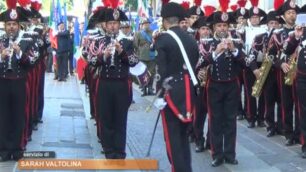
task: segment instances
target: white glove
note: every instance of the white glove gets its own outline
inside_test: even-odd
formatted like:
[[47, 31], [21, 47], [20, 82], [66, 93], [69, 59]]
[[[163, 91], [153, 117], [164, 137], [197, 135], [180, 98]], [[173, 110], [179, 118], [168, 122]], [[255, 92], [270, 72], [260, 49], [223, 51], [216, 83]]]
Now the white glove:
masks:
[[161, 110], [164, 109], [167, 104], [167, 102], [162, 98], [158, 98], [154, 101], [154, 105], [157, 109]]
[[55, 56], [56, 55], [56, 51], [52, 51], [52, 55]]

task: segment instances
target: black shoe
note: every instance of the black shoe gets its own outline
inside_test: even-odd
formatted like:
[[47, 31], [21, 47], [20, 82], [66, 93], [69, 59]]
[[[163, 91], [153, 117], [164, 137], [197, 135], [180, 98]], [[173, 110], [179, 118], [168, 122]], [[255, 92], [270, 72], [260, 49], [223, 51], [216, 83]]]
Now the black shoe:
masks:
[[198, 152], [203, 152], [204, 150], [204, 145], [203, 144], [201, 145], [196, 145], [195, 152], [200, 153]]
[[42, 124], [43, 122], [44, 121], [40, 119], [40, 120], [37, 121], [37, 122]]
[[266, 127], [265, 123], [262, 121], [258, 121], [257, 124], [258, 127]]
[[302, 152], [302, 158], [305, 159], [306, 157], [306, 152]]
[[95, 117], [93, 116], [91, 116], [90, 119], [95, 119]]
[[4, 162], [10, 160], [11, 159], [11, 155], [6, 153], [7, 154], [0, 155], [0, 162]]
[[196, 140], [196, 145], [195, 152], [200, 153], [198, 152], [203, 152], [205, 150], [204, 147], [205, 139], [203, 138], [199, 139]]
[[15, 151], [17, 152], [13, 152], [12, 155], [12, 159], [16, 161], [17, 161], [23, 158], [23, 151]]
[[293, 139], [286, 139], [285, 145], [288, 146], [292, 146], [294, 143]]
[[254, 128], [255, 127], [255, 123], [253, 122], [249, 122], [247, 127], [250, 128]]
[[237, 120], [243, 120], [244, 118], [242, 114], [238, 114], [240, 115], [237, 115]]
[[234, 159], [231, 159], [225, 158], [225, 163], [229, 164], [236, 165], [238, 164], [238, 160]]
[[189, 138], [189, 142], [191, 143], [195, 142], [195, 137], [192, 135], [191, 135], [187, 138]]
[[32, 141], [32, 137], [30, 136], [28, 136], [27, 140], [28, 142]]
[[208, 143], [206, 143], [205, 148], [206, 150], [210, 150], [210, 144]]
[[58, 77], [54, 77], [53, 80], [58, 80]]
[[224, 161], [222, 158], [217, 158], [213, 160], [211, 164], [213, 167], [217, 167], [221, 165]]
[[275, 135], [275, 130], [273, 129], [272, 129], [268, 130], [268, 132], [267, 137], [271, 137]]
[[37, 123], [34, 123], [32, 127], [32, 130], [37, 131], [38, 129]]

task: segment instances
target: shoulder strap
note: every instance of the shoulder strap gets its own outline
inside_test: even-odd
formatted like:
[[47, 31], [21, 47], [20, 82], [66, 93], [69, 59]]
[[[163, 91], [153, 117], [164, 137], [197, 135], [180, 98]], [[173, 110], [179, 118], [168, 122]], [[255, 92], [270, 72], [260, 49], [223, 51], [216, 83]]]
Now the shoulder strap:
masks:
[[147, 40], [145, 41], [148, 41], [151, 45], [152, 41], [152, 37], [147, 33], [143, 30], [140, 32], [143, 38]]
[[181, 41], [177, 35], [176, 34], [176, 33], [170, 30], [167, 30], [167, 33], [174, 38], [174, 39], [177, 43], [180, 48], [181, 52], [183, 56], [184, 61], [187, 67], [188, 71], [190, 75], [194, 86], [198, 85], [198, 81], [197, 81], [196, 77], [192, 68], [189, 60], [185, 49]]

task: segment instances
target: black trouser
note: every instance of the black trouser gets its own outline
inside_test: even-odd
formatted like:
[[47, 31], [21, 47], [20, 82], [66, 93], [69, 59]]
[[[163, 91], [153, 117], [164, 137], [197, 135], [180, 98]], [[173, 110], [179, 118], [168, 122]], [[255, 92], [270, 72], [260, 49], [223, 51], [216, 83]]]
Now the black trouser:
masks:
[[70, 52], [69, 53], [69, 54], [68, 63], [69, 61], [68, 65], [69, 69], [69, 73], [72, 74], [74, 72], [73, 61], [73, 51], [72, 51]]
[[294, 85], [286, 85], [285, 82], [284, 76], [285, 76], [283, 72], [279, 72], [279, 76], [278, 74], [279, 79], [279, 83], [281, 94], [281, 103], [282, 119], [284, 134], [287, 140], [288, 139], [299, 139], [300, 132], [299, 125], [299, 117], [296, 112], [295, 115], [295, 126], [293, 129], [293, 114], [294, 96], [296, 94], [295, 91], [295, 83], [292, 84]]
[[99, 81], [97, 103], [97, 111], [98, 117], [101, 122], [101, 141], [103, 149], [105, 152], [105, 157], [108, 159], [124, 159], [126, 156], [125, 148], [126, 144], [126, 135], [127, 117], [128, 109], [131, 103], [130, 91], [129, 86], [128, 80], [106, 80], [100, 79]]
[[256, 98], [252, 96], [252, 87], [254, 84], [256, 80], [255, 76], [251, 70], [249, 69], [245, 69], [244, 72], [244, 84], [246, 101], [246, 105], [245, 105], [247, 116], [249, 122], [255, 122], [256, 120], [260, 122], [263, 122], [264, 120], [264, 98], [262, 94], [259, 98], [258, 105], [257, 107], [257, 102]]
[[13, 80], [7, 79], [2, 79], [1, 77], [0, 82], [0, 140], [0, 155], [5, 156], [12, 153], [17, 152], [22, 150], [21, 144], [22, 140], [23, 133], [25, 125], [26, 95], [26, 80], [24, 79]]
[[[246, 103], [246, 99], [245, 92], [243, 96], [242, 95], [243, 91], [242, 91], [244, 88], [243, 74], [243, 70], [241, 70], [239, 75], [240, 89], [240, 95], [239, 102], [238, 111], [238, 115], [242, 115], [245, 119], [246, 115], [245, 110]], [[242, 102], [244, 102], [244, 107], [242, 103]]]
[[223, 158], [234, 159], [236, 155], [235, 151], [236, 141], [236, 115], [238, 110], [239, 96], [240, 95], [239, 90], [239, 81], [219, 82], [209, 80], [208, 85], [207, 91], [208, 96], [207, 97], [209, 118], [210, 136], [210, 142], [212, 157], [214, 159], [219, 158]]
[[44, 103], [44, 94], [45, 78], [45, 67], [42, 60], [40, 64], [40, 68], [39, 78], [38, 93], [38, 112], [36, 122], [41, 120], [43, 115]]
[[204, 142], [205, 138], [204, 137], [204, 126], [207, 114], [207, 101], [206, 92], [206, 88], [198, 86], [196, 89], [197, 89], [196, 102], [196, 113], [194, 118], [193, 125], [194, 132], [196, 139], [196, 143]]
[[[281, 121], [280, 102], [280, 98], [278, 92], [278, 87], [277, 83], [276, 70], [273, 68], [272, 67], [268, 75], [263, 88], [262, 93], [264, 97], [265, 107], [265, 120], [267, 124], [267, 129], [270, 130], [281, 130], [281, 125], [282, 119]], [[277, 122], [275, 122], [275, 108], [276, 102], [278, 106], [277, 115]]]
[[301, 138], [302, 152], [306, 152], [306, 115], [306, 79], [306, 75], [304, 75], [298, 74], [296, 80], [297, 95], [298, 103], [298, 109], [300, 120]]
[[58, 73], [57, 71], [58, 79], [60, 80], [64, 79], [66, 77], [68, 65], [68, 60], [69, 52], [64, 52], [62, 53], [58, 53], [57, 55], [57, 59]]
[[188, 138], [187, 133], [187, 129], [189, 125], [189, 123], [184, 123], [179, 120], [170, 109], [167, 105], [162, 112], [161, 110], [162, 115], [162, 119], [163, 125], [164, 135], [166, 143], [167, 154], [170, 162], [171, 164], [172, 172], [190, 172], [192, 171], [191, 164], [191, 156]]
[[52, 52], [47, 54], [46, 65], [46, 71], [48, 72], [52, 72], [53, 58]]

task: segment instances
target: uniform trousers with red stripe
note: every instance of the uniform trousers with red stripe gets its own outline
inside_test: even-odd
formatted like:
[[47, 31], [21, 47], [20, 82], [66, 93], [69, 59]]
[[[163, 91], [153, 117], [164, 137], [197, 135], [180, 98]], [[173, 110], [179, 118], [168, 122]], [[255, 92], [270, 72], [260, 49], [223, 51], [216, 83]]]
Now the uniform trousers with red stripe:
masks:
[[301, 138], [302, 152], [306, 152], [306, 141], [305, 143], [306, 135], [306, 95], [306, 75], [297, 74], [296, 83], [297, 93], [298, 105], [298, 109], [300, 120]]
[[128, 109], [131, 103], [131, 96], [130, 87], [128, 79], [104, 79], [100, 78], [98, 87], [97, 108], [97, 112], [98, 118], [101, 123], [101, 141], [102, 147], [105, 153], [105, 157], [108, 159], [125, 159], [126, 155], [125, 149], [126, 145], [126, 135], [127, 119]]
[[172, 171], [173, 172], [190, 172], [192, 171], [191, 164], [191, 157], [189, 144], [188, 137], [188, 133], [186, 132], [191, 123], [184, 123], [179, 119], [178, 119], [172, 111], [167, 105], [161, 112], [162, 114], [162, 118], [164, 134], [165, 139], [168, 158], [171, 165]]
[[19, 79], [5, 79], [1, 78], [0, 81], [0, 140], [0, 156], [6, 156], [15, 152], [22, 151], [23, 147], [22, 148], [23, 138], [22, 140], [25, 125], [26, 111], [26, 82], [25, 78]]
[[283, 72], [279, 72], [279, 85], [281, 93], [281, 103], [282, 119], [284, 134], [287, 140], [288, 139], [293, 139], [297, 141], [299, 140], [300, 133], [299, 124], [299, 117], [297, 114], [297, 108], [295, 109], [296, 113], [295, 118], [295, 127], [293, 127], [293, 106], [296, 99], [295, 98], [296, 93], [295, 92], [295, 83], [292, 84], [294, 85], [286, 85], [285, 82], [285, 78], [284, 80], [285, 75]]
[[210, 142], [212, 158], [214, 159], [219, 158], [217, 159], [225, 158], [230, 159], [234, 159], [236, 155], [235, 149], [236, 143], [236, 115], [238, 110], [240, 90], [239, 84], [238, 80], [224, 82], [220, 82], [209, 80], [207, 88], [207, 97], [208, 107], [210, 134]]
[[[267, 124], [267, 130], [276, 131], [281, 131], [282, 127], [282, 121], [280, 109], [280, 98], [278, 90], [276, 72], [277, 71], [273, 68], [272, 67], [268, 75], [265, 83], [262, 89], [262, 93], [265, 100], [264, 99], [265, 105], [265, 120]], [[276, 102], [278, 106], [277, 115], [277, 121], [275, 121], [275, 108]]]
[[245, 105], [247, 116], [249, 122], [254, 122], [258, 121], [259, 122], [263, 122], [264, 120], [264, 100], [263, 96], [259, 96], [258, 107], [256, 98], [252, 96], [252, 87], [254, 84], [256, 80], [255, 76], [251, 70], [249, 69], [245, 69], [244, 72], [244, 83], [245, 89], [246, 105]]
[[194, 133], [196, 138], [196, 142], [200, 145], [202, 141], [204, 145], [205, 138], [204, 137], [204, 126], [207, 114], [207, 104], [206, 97], [207, 99], [206, 93], [206, 89], [198, 86], [196, 89], [197, 89], [196, 104], [196, 114], [195, 114], [193, 123]]

